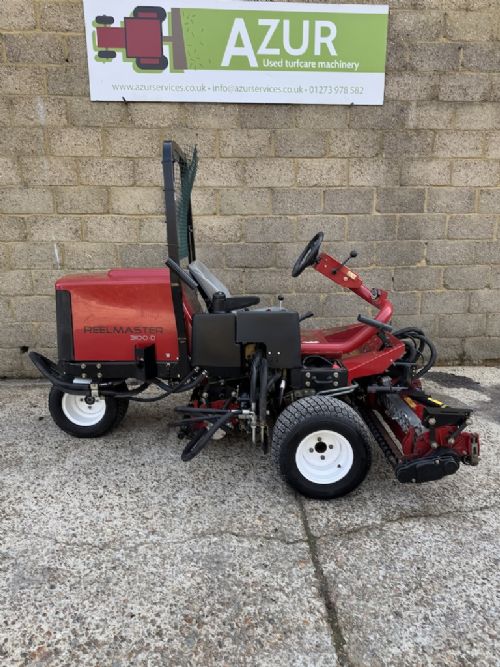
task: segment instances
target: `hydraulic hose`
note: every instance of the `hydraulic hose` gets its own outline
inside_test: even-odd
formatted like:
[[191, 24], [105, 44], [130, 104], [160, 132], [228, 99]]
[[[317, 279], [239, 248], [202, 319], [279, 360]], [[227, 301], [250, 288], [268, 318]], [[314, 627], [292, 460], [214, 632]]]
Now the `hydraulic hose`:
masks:
[[[152, 403], [157, 402], [173, 394], [193, 389], [207, 376], [202, 372], [193, 382], [188, 381], [199, 371], [194, 368], [177, 386], [171, 388], [165, 383], [158, 379], [153, 380], [150, 382], [145, 382], [135, 389], [127, 392], [114, 392], [110, 390], [105, 390], [99, 393], [103, 396], [107, 396], [115, 398], [126, 398], [132, 401], [143, 403]], [[147, 389], [152, 384], [165, 389], [163, 393], [156, 396], [146, 398], [138, 397], [138, 395]]]
[[437, 358], [437, 351], [435, 346], [431, 340], [427, 337], [420, 328], [406, 327], [393, 332], [393, 335], [404, 342], [407, 347], [411, 346], [411, 357], [409, 361], [415, 364], [418, 356], [424, 359], [424, 351], [427, 346], [430, 355], [428, 361], [415, 373], [414, 378], [420, 378], [427, 373], [434, 364]]

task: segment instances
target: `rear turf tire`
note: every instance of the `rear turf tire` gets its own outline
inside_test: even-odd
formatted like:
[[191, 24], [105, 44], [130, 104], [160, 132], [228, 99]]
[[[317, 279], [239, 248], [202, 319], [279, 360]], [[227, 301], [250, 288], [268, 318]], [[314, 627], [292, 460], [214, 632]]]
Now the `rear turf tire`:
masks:
[[110, 16], [102, 15], [98, 16], [97, 16], [95, 20], [96, 24], [101, 25], [112, 25], [114, 22], [114, 18]]
[[128, 399], [117, 399], [109, 397], [96, 399], [95, 403], [88, 405], [82, 396], [68, 394], [52, 386], [49, 396], [49, 410], [52, 417], [57, 426], [70, 435], [81, 438], [93, 438], [102, 436], [117, 426], [124, 418], [128, 408]]
[[284, 478], [291, 486], [302, 494], [312, 498], [326, 500], [346, 495], [355, 489], [365, 479], [371, 464], [371, 436], [364, 422], [355, 410], [338, 399], [319, 396], [312, 396], [295, 401], [280, 414], [274, 426], [271, 450], [273, 458], [278, 465]]

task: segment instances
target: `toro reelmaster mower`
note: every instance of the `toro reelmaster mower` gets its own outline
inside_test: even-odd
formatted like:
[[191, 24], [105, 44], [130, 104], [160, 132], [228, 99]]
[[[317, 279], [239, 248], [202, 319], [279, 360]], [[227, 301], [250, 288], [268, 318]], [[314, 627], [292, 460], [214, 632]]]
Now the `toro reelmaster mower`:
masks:
[[347, 494], [361, 483], [370, 467], [372, 443], [377, 442], [400, 482], [426, 483], [457, 472], [461, 464], [477, 465], [479, 458], [479, 436], [465, 431], [472, 410], [448, 407], [426, 395], [420, 381], [436, 360], [435, 346], [418, 327], [395, 330], [390, 324], [393, 308], [386, 291], [368, 288], [353, 270], [320, 250], [323, 238], [321, 231], [309, 242], [293, 266], [292, 274], [296, 279], [309, 267], [361, 298], [378, 311], [374, 319], [360, 315], [357, 322], [343, 328], [301, 331], [301, 322], [313, 313], [300, 314], [284, 307], [282, 296], [275, 307], [259, 308], [258, 296], [232, 296], [227, 287], [197, 258], [190, 200], [197, 165], [196, 152], [188, 159], [173, 142], [165, 142], [163, 155], [168, 253], [167, 268], [113, 269], [106, 273], [63, 277], [56, 284], [58, 364], [32, 351], [29, 355], [38, 369], [52, 384], [49, 400], [50, 414], [61, 429], [77, 437], [100, 437], [122, 421], [130, 401], [155, 402], [177, 393], [189, 391], [189, 403], [177, 408], [179, 437], [187, 441], [181, 456], [187, 462], [211, 442], [229, 434], [248, 434], [256, 444], [268, 448], [286, 480], [298, 491], [313, 498], [328, 499]]

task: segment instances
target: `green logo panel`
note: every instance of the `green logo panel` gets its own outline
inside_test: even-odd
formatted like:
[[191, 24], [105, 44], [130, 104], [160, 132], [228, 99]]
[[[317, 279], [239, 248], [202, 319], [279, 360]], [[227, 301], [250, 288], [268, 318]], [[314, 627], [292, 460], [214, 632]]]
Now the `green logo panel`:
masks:
[[189, 70], [317, 71], [334, 70], [340, 72], [354, 70], [358, 73], [384, 73], [385, 67], [388, 14], [341, 13], [231, 10], [181, 8], [182, 24]]

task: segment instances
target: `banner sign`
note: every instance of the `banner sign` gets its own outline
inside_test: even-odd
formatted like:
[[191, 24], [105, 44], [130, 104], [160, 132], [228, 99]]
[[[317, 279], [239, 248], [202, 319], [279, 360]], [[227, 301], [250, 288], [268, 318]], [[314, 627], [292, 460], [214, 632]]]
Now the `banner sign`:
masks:
[[383, 105], [388, 15], [387, 5], [347, 5], [274, 2], [270, 3], [223, 0], [150, 0], [151, 5], [137, 5], [137, 0], [84, 0], [87, 47], [92, 100], [159, 101]]

